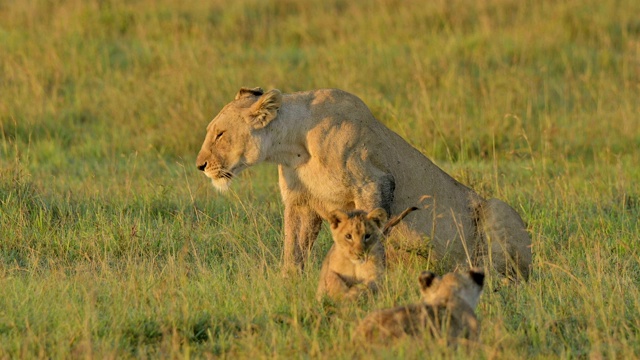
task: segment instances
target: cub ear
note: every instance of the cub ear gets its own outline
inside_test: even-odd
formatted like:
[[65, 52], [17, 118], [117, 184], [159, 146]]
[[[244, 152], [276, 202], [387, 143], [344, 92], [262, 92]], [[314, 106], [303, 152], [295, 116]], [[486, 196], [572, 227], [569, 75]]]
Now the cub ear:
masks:
[[469, 275], [472, 280], [482, 288], [484, 284], [485, 276], [484, 271], [480, 269], [476, 268], [474, 268], [469, 270]]
[[282, 95], [280, 91], [276, 89], [273, 89], [261, 96], [251, 107], [250, 114], [254, 128], [263, 128], [272, 120], [276, 117], [282, 101]]
[[347, 220], [348, 216], [344, 211], [340, 210], [335, 210], [330, 213], [328, 218], [330, 225], [332, 229], [337, 229], [337, 228], [340, 224], [341, 223]]
[[437, 276], [432, 272], [428, 271], [424, 271], [420, 274], [419, 278], [419, 282], [422, 290], [424, 290], [430, 287]]
[[236, 100], [247, 97], [254, 96], [260, 96], [264, 94], [264, 92], [262, 88], [258, 87], [252, 88], [242, 87], [237, 94], [236, 93], [235, 100]]
[[388, 216], [386, 211], [382, 208], [376, 208], [367, 214], [367, 218], [375, 223], [378, 228], [381, 228], [386, 221], [387, 221]]

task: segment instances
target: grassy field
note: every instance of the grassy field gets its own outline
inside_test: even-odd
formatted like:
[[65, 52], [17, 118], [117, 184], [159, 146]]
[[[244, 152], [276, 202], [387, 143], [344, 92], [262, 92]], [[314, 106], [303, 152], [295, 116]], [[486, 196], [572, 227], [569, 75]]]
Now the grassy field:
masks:
[[[313, 0], [161, 1], [5, 0], [0, 3], [0, 358], [250, 358], [472, 357], [477, 358], [640, 358], [640, 2], [632, 0], [540, 1], [497, 0], [479, 1]], [[280, 277], [283, 209], [278, 195], [276, 166], [268, 164], [245, 171], [227, 194], [218, 194], [194, 165], [208, 122], [244, 85], [289, 92], [334, 86], [361, 96], [378, 118], [455, 177], [484, 195], [503, 198], [521, 213], [533, 238], [534, 268], [530, 282], [506, 287], [491, 280], [477, 310], [483, 327], [481, 341], [470, 354], [435, 343], [400, 342], [388, 348], [358, 348], [349, 341], [355, 321], [371, 310], [418, 300], [417, 274], [427, 266], [420, 258], [390, 267], [385, 291], [369, 302], [337, 310], [319, 305], [314, 298], [320, 263], [331, 241], [325, 228], [313, 250], [310, 269], [297, 279]]]

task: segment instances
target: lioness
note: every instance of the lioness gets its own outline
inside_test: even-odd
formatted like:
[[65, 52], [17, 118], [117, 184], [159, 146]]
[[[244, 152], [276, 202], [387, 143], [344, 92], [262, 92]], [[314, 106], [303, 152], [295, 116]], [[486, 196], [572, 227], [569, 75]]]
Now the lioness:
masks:
[[431, 272], [423, 271], [419, 278], [423, 300], [419, 303], [377, 311], [370, 314], [362, 320], [355, 330], [354, 338], [369, 341], [379, 341], [384, 342], [408, 335], [413, 336], [420, 336], [427, 330], [430, 336], [455, 341], [456, 338], [465, 338], [476, 341], [479, 337], [479, 322], [474, 312], [483, 288], [484, 278], [484, 272], [478, 269], [473, 269], [463, 273], [450, 273], [440, 278]]
[[368, 213], [361, 210], [347, 211], [335, 210], [329, 214], [329, 222], [334, 243], [327, 254], [322, 265], [316, 299], [321, 300], [325, 295], [334, 300], [346, 299], [352, 300], [357, 298], [367, 291], [377, 293], [378, 285], [386, 269], [385, 249], [383, 242], [384, 236], [408, 214], [419, 208], [411, 207], [398, 216], [387, 221], [387, 212], [381, 208], [377, 208]]
[[244, 169], [261, 162], [270, 162], [278, 164], [280, 190], [284, 204], [284, 260], [285, 270], [297, 265], [301, 270], [321, 227], [322, 219], [328, 219], [332, 209], [363, 209], [368, 211], [381, 207], [389, 214], [397, 214], [426, 195], [428, 210], [410, 216], [397, 228], [406, 238], [415, 240], [416, 247], [424, 246], [426, 237], [437, 259], [450, 261], [452, 266], [470, 261], [473, 265], [487, 262], [503, 274], [518, 273], [527, 279], [531, 262], [530, 238], [520, 217], [509, 205], [497, 199], [486, 200], [448, 175], [417, 150], [377, 120], [359, 98], [341, 90], [327, 89], [285, 94], [275, 89], [265, 92], [259, 88], [242, 88], [209, 124], [206, 136], [196, 161], [197, 168], [205, 173], [219, 190], [225, 190], [234, 176]]

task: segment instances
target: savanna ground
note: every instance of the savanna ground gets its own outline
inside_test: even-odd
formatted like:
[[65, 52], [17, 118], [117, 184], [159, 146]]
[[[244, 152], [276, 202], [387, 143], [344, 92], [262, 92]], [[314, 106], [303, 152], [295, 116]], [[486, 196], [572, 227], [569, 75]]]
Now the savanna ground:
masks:
[[[541, 1], [434, 1], [252, 0], [196, 2], [158, 1], [4, 0], [0, 9], [0, 358], [116, 358], [129, 357], [330, 358], [379, 357], [576, 358], [627, 358], [640, 356], [640, 151], [640, 1]], [[391, 265], [385, 290], [375, 300], [337, 310], [319, 305], [314, 298], [320, 262], [331, 242], [326, 228], [316, 244], [308, 271], [294, 279], [281, 278], [282, 205], [278, 196], [276, 166], [265, 165], [245, 171], [227, 194], [218, 194], [194, 164], [208, 122], [241, 86], [275, 87], [287, 92], [334, 86], [359, 95], [378, 118], [455, 177], [485, 196], [500, 197], [515, 207], [526, 221], [533, 240], [534, 268], [531, 281], [513, 287], [491, 280], [477, 310], [482, 322], [481, 342], [469, 353], [430, 342], [401, 342], [387, 348], [356, 347], [349, 341], [354, 322], [370, 310], [418, 300], [417, 274], [424, 268], [443, 271], [419, 258]]]

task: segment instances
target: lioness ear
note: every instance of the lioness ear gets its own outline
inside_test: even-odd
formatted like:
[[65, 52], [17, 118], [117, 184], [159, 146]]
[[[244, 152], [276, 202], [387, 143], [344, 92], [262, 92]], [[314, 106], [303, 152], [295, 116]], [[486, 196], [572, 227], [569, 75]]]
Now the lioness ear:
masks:
[[259, 87], [251, 88], [242, 87], [236, 95], [235, 100], [251, 96], [260, 96], [264, 94], [264, 93], [263, 89]]
[[329, 218], [328, 218], [330, 225], [332, 229], [336, 229], [339, 225], [340, 223], [345, 221], [348, 217], [348, 216], [344, 211], [340, 210], [334, 210], [329, 214]]
[[260, 128], [264, 127], [272, 120], [276, 117], [282, 101], [282, 95], [280, 91], [276, 89], [272, 89], [260, 97], [257, 102], [252, 105], [250, 111], [250, 115], [252, 118], [253, 127]]
[[375, 223], [376, 223], [377, 227], [381, 228], [386, 221], [387, 221], [387, 217], [388, 217], [386, 212], [387, 211], [382, 208], [376, 208], [367, 214], [367, 218]]
[[484, 284], [485, 275], [483, 270], [478, 269], [474, 268], [474, 269], [469, 270], [469, 275], [472, 280], [482, 288]]
[[419, 278], [419, 282], [422, 290], [424, 290], [430, 287], [437, 276], [432, 272], [428, 271], [424, 271], [420, 274]]

